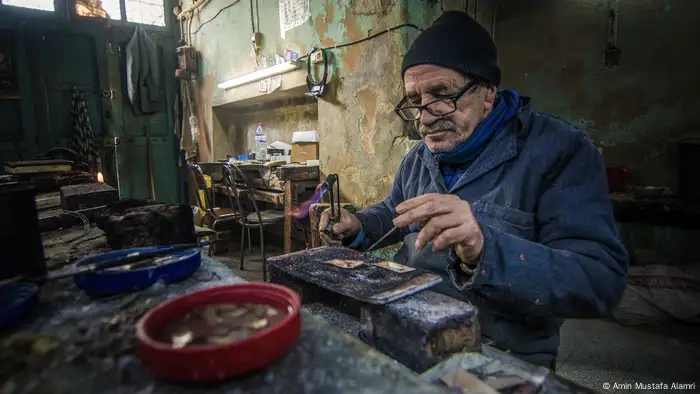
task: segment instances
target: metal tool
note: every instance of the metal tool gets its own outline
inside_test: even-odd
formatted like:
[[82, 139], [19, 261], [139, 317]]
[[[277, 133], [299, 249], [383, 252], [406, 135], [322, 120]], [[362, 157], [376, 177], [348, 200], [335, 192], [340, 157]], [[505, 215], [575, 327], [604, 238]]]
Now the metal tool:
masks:
[[[329, 197], [330, 209], [330, 214], [329, 221], [326, 227], [325, 232], [330, 235], [332, 235], [332, 229], [333, 225], [339, 222], [341, 217], [340, 189], [339, 184], [339, 179], [337, 174], [329, 174], [324, 182]], [[332, 188], [335, 184], [335, 190]]]
[[399, 227], [394, 226], [391, 230], [384, 235], [367, 249], [366, 252], [369, 252], [375, 249], [378, 245], [395, 232], [398, 228]]
[[153, 166], [152, 152], [150, 131], [149, 127], [145, 126], [146, 145], [147, 163], [148, 173], [149, 179], [150, 197], [153, 201], [156, 199], [154, 175]]

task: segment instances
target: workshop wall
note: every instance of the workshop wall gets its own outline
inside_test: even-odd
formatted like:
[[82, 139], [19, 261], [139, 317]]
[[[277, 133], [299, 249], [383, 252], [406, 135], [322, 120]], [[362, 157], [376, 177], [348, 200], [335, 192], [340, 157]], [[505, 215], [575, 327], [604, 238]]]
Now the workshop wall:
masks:
[[[601, 148], [609, 165], [624, 165], [632, 170], [632, 182], [676, 186], [675, 142], [693, 134], [700, 122], [695, 110], [699, 100], [689, 87], [698, 85], [699, 74], [692, 72], [700, 61], [697, 54], [688, 51], [700, 29], [691, 20], [700, 6], [692, 2], [647, 0], [619, 3], [618, 39], [621, 55], [619, 66], [606, 71], [603, 60], [607, 41], [608, 1], [574, 1], [539, 0], [528, 2], [499, 1], [495, 32], [504, 74], [503, 85], [513, 87], [534, 98], [535, 108], [567, 119], [588, 133]], [[320, 150], [323, 173], [336, 172], [345, 178], [343, 194], [347, 200], [363, 206], [381, 199], [388, 189], [402, 157], [413, 144], [400, 137], [405, 127], [391, 110], [401, 96], [400, 63], [403, 54], [417, 32], [409, 28], [355, 45], [333, 51], [330, 95], [318, 101], [318, 127], [321, 138]], [[277, 0], [259, 0], [259, 30], [264, 34], [262, 56], [271, 57], [288, 49], [304, 55], [315, 46], [331, 47], [404, 22], [426, 27], [445, 9], [461, 9], [465, 6], [487, 29], [492, 30], [493, 1], [468, 2], [452, 1], [349, 1], [311, 0], [311, 20], [281, 35]], [[250, 123], [220, 124], [210, 107], [220, 93], [215, 83], [254, 71], [250, 40], [252, 33], [249, 2], [237, 3], [206, 25], [199, 27], [227, 4], [224, 0], [210, 0], [193, 21], [194, 42], [201, 54], [203, 66], [197, 105], [204, 144], [200, 143], [201, 160], [222, 158], [225, 149], [211, 149], [212, 144], [236, 140], [226, 134], [243, 130], [247, 136], [259, 120], [250, 118]], [[285, 109], [287, 116], [295, 110]]]
[[[619, 11], [617, 45], [621, 51], [619, 67], [605, 69], [604, 62], [607, 34], [609, 1], [538, 0], [529, 2], [502, 1], [497, 12], [496, 40], [503, 72], [503, 85], [533, 97], [535, 109], [562, 117], [575, 124], [587, 133], [602, 150], [606, 164], [628, 167], [632, 183], [643, 185], [664, 185], [675, 189], [677, 185], [677, 142], [686, 138], [698, 138], [700, 130], [700, 97], [696, 96], [695, 87], [700, 86], [700, 54], [693, 50], [700, 33], [697, 17], [700, 13], [700, 3], [676, 0], [619, 2]], [[620, 227], [621, 234], [635, 264], [683, 264], [700, 259], [700, 254], [694, 246], [698, 238], [697, 231], [624, 222]]]
[[664, 185], [675, 188], [677, 183], [676, 143], [683, 138], [697, 136], [700, 129], [700, 98], [694, 88], [700, 85], [700, 54], [695, 50], [700, 32], [697, 17], [700, 13], [700, 3], [679, 0], [619, 2], [619, 13], [617, 45], [621, 51], [619, 67], [605, 70], [604, 55], [608, 38], [608, 1], [537, 0], [528, 2], [502, 1], [497, 13], [496, 39], [503, 71], [503, 85], [517, 89], [523, 94], [533, 96], [536, 109], [554, 114], [572, 122], [585, 131], [602, 149], [608, 165], [621, 165], [630, 169], [631, 180], [638, 184]]
[[[403, 54], [415, 32], [407, 29], [385, 34], [375, 39], [333, 51], [329, 95], [317, 101], [321, 170], [323, 174], [338, 173], [342, 179], [344, 200], [364, 206], [384, 198], [393, 182], [395, 172], [403, 157], [414, 144], [402, 137], [406, 127], [391, 110], [402, 95], [400, 64]], [[201, 54], [202, 64], [197, 105], [200, 130], [204, 130], [200, 144], [200, 160], [219, 159], [224, 152], [217, 147], [220, 143], [227, 147], [239, 137], [227, 136], [231, 132], [251, 133], [260, 118], [247, 115], [221, 116], [222, 110], [211, 110], [211, 104], [221, 97], [215, 83], [253, 71], [255, 62], [251, 54], [251, 38], [250, 4], [241, 2], [222, 12], [217, 19], [200, 27], [202, 22], [212, 18], [227, 2], [223, 0], [210, 0], [193, 22], [193, 42]], [[264, 35], [261, 55], [269, 57], [289, 49], [303, 55], [316, 46], [328, 47], [363, 38], [373, 33], [408, 21], [426, 27], [440, 11], [438, 1], [424, 2], [417, 0], [351, 1], [311, 0], [311, 17], [308, 22], [281, 35], [277, 0], [260, 0], [258, 6], [261, 17], [259, 30]], [[285, 116], [292, 117], [291, 113], [300, 109], [284, 109]]]
[[215, 158], [224, 158], [228, 155], [234, 156], [245, 153], [254, 149], [254, 137], [258, 123], [262, 123], [269, 144], [278, 140], [287, 143], [291, 142], [294, 131], [305, 130], [318, 130], [318, 105], [315, 100], [301, 104], [285, 106], [278, 108], [241, 113], [224, 110], [215, 110], [217, 119], [221, 125], [227, 125], [228, 129], [218, 135], [222, 139], [215, 139], [217, 143], [213, 146]]

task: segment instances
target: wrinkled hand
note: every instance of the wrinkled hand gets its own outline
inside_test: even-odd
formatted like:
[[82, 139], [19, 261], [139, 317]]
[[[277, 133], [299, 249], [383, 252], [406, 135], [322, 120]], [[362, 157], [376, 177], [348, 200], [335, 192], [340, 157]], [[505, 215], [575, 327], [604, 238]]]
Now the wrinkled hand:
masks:
[[332, 226], [332, 233], [333, 237], [329, 236], [325, 231], [330, 219], [330, 209], [326, 209], [321, 215], [319, 222], [319, 235], [323, 244], [327, 246], [337, 246], [342, 245], [342, 239], [346, 237], [353, 237], [357, 235], [362, 227], [361, 223], [355, 215], [344, 209], [341, 209], [340, 221]]
[[396, 207], [397, 216], [394, 220], [394, 224], [398, 227], [404, 227], [414, 223], [422, 224], [422, 228], [418, 235], [416, 242], [416, 249], [421, 250], [431, 241], [433, 241], [433, 251], [438, 251], [444, 248], [453, 246], [458, 257], [462, 262], [469, 263], [476, 261], [480, 257], [484, 243], [484, 238], [480, 226], [473, 216], [469, 203], [454, 195], [448, 194], [427, 194], [405, 201]]

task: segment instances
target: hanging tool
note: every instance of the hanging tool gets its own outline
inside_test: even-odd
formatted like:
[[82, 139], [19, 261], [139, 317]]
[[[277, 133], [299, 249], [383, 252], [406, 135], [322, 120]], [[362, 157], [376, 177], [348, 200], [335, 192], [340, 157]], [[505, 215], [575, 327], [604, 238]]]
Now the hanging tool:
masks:
[[[324, 49], [314, 48], [307, 59], [307, 73], [306, 82], [308, 91], [306, 95], [314, 97], [323, 97], [327, 93], [328, 73], [329, 64], [326, 52]], [[323, 76], [320, 82], [313, 81], [311, 66], [314, 55], [317, 51], [321, 51], [323, 62]]]
[[[340, 191], [338, 174], [329, 174], [324, 182], [329, 197], [330, 209], [330, 215], [328, 224], [325, 231], [328, 235], [333, 235], [332, 229], [333, 225], [339, 222], [341, 217]], [[335, 184], [335, 191], [333, 187]]]
[[155, 187], [155, 183], [153, 169], [153, 165], [151, 144], [151, 140], [149, 127], [145, 125], [146, 147], [147, 161], [149, 181], [150, 195], [151, 201], [156, 199]]

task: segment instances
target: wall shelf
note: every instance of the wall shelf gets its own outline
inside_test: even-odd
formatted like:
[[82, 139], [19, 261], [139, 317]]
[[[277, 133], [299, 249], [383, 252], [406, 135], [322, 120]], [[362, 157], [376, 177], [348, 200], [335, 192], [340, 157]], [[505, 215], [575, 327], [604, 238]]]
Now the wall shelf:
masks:
[[306, 72], [302, 70], [296, 70], [279, 75], [281, 78], [281, 84], [278, 89], [270, 93], [259, 92], [259, 81], [221, 91], [224, 93], [214, 98], [213, 108], [219, 109], [248, 110], [257, 107], [262, 107], [275, 102], [293, 99], [302, 99], [307, 98]]

